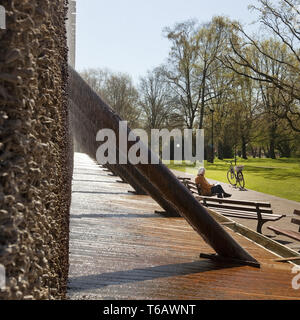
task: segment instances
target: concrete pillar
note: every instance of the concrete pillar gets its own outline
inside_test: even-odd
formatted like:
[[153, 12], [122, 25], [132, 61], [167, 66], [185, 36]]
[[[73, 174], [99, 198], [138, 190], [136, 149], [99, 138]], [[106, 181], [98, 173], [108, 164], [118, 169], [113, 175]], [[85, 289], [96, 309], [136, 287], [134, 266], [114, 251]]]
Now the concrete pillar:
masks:
[[69, 5], [66, 24], [67, 28], [67, 43], [69, 51], [68, 60], [69, 65], [70, 65], [74, 68], [75, 68], [76, 62], [76, 0], [69, 0]]

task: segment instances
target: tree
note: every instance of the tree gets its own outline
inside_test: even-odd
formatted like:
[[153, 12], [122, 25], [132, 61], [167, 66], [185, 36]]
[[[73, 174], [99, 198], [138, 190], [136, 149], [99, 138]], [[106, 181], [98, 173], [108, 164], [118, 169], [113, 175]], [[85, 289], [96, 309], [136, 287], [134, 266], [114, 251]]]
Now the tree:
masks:
[[171, 87], [176, 93], [180, 100], [187, 127], [192, 129], [198, 114], [199, 120], [198, 128], [203, 129], [204, 117], [207, 105], [214, 98], [221, 93], [211, 89], [210, 82], [218, 71], [222, 67], [217, 58], [221, 51], [226, 50], [226, 42], [229, 23], [226, 18], [220, 17], [214, 17], [211, 22], [198, 26], [195, 21], [189, 21], [175, 25], [174, 29], [168, 28], [165, 29], [166, 36], [173, 43], [170, 51], [168, 63], [165, 67], [165, 75], [169, 82]]
[[209, 110], [205, 113], [212, 115], [210, 111], [214, 109], [214, 128], [212, 128], [210, 119], [206, 119], [209, 121], [204, 121], [204, 128], [210, 133], [213, 129], [218, 152], [219, 159], [223, 159], [225, 157], [231, 157], [232, 151], [233, 136], [235, 137], [234, 133], [231, 128], [232, 124], [229, 119], [232, 115], [234, 106], [232, 94], [234, 89], [235, 73], [221, 66], [218, 68], [209, 79], [209, 87], [212, 99], [207, 102], [205, 110]]
[[[278, 141], [277, 137], [279, 132], [280, 127], [284, 122], [278, 115], [281, 111], [284, 104], [282, 97], [282, 90], [280, 89], [272, 83], [261, 81], [257, 82], [258, 103], [260, 104], [259, 115], [263, 121], [261, 124], [264, 128], [263, 133], [264, 139], [267, 143], [268, 153], [267, 151], [267, 156], [273, 159], [277, 158], [275, 149]], [[285, 65], [282, 64], [275, 60], [270, 60], [266, 55], [256, 51], [253, 47], [247, 47], [247, 56], [257, 67], [275, 78], [284, 80], [288, 75], [288, 71]], [[273, 39], [269, 39], [261, 42], [261, 46], [267, 54], [277, 58], [277, 61], [287, 55], [285, 46]], [[255, 81], [247, 77], [243, 77], [253, 82]]]
[[80, 73], [82, 77], [91, 87], [95, 92], [102, 96], [102, 90], [104, 86], [104, 84], [108, 77], [110, 73], [110, 71], [106, 69], [102, 69], [96, 68], [97, 69], [90, 68], [92, 69], [86, 69]]
[[137, 89], [134, 86], [130, 77], [126, 74], [119, 73], [115, 73], [109, 75], [103, 86], [103, 99], [119, 114], [121, 118], [128, 121], [131, 127], [137, 127], [139, 118], [138, 102], [138, 98], [139, 98]]
[[81, 73], [82, 76], [92, 88], [96, 92], [101, 96], [112, 109], [118, 113], [123, 120], [127, 120], [130, 126], [134, 127], [138, 125], [139, 114], [138, 105], [138, 93], [132, 82], [132, 81], [129, 75], [122, 73], [114, 73], [108, 70], [96, 69], [88, 69]]
[[[282, 98], [282, 108], [278, 116], [287, 120], [294, 131], [300, 132], [300, 55], [299, 46], [300, 36], [299, 25], [300, 13], [299, 9], [300, 4], [300, 0], [280, 0], [278, 5], [268, 0], [258, 0], [260, 7], [252, 6], [250, 8], [259, 13], [259, 21], [264, 28], [270, 32], [269, 34], [276, 38], [281, 45], [282, 51], [282, 55], [275, 55], [265, 47], [265, 41], [260, 41], [248, 35], [240, 24], [234, 22], [233, 27], [236, 32], [231, 33], [230, 42], [232, 50], [230, 55], [222, 56], [223, 63], [229, 68], [242, 75], [261, 82], [272, 84], [278, 88], [281, 92]], [[249, 48], [257, 53], [255, 55], [264, 56], [268, 64], [275, 62], [280, 65], [287, 71], [283, 78], [281, 73], [278, 77], [272, 74], [269, 69], [263, 69], [256, 59], [251, 60], [247, 54]]]
[[235, 129], [237, 137], [235, 144], [239, 143], [241, 147], [241, 155], [243, 159], [247, 159], [247, 145], [251, 142], [254, 137], [255, 133], [254, 127], [255, 121], [258, 116], [258, 111], [259, 101], [257, 89], [254, 82], [250, 79], [239, 77], [236, 78], [235, 86], [233, 92], [233, 97], [235, 101], [235, 107], [233, 111], [235, 119], [235, 122], [233, 126]]
[[[223, 67], [217, 59], [221, 52], [225, 53], [227, 50], [227, 33], [230, 31], [228, 27], [229, 26], [228, 19], [221, 17], [214, 17], [211, 22], [203, 25], [199, 30], [196, 36], [196, 40], [198, 45], [198, 53], [196, 77], [200, 78], [200, 94], [199, 117], [199, 129], [203, 128], [203, 124], [206, 107], [212, 99], [216, 99], [223, 94], [224, 90], [226, 90], [226, 86], [220, 87], [213, 86], [214, 79], [218, 77], [218, 73], [222, 72]], [[231, 79], [227, 79], [230, 81], [226, 84], [229, 85]]]
[[174, 28], [165, 28], [164, 32], [167, 38], [171, 41], [172, 45], [169, 55], [168, 64], [163, 67], [163, 73], [172, 89], [180, 102], [181, 110], [185, 120], [187, 128], [192, 129], [195, 121], [201, 96], [200, 83], [197, 73], [198, 46], [196, 34], [197, 34], [196, 27], [196, 21], [187, 21], [185, 22], [176, 24]]
[[161, 129], [166, 127], [170, 125], [176, 115], [179, 117], [178, 113], [176, 113], [176, 98], [170, 93], [172, 93], [164, 77], [160, 68], [156, 68], [152, 71], [148, 71], [147, 76], [140, 78], [139, 91], [140, 98], [139, 101], [139, 105], [141, 109], [141, 115], [144, 121], [145, 128], [149, 130], [154, 129]]

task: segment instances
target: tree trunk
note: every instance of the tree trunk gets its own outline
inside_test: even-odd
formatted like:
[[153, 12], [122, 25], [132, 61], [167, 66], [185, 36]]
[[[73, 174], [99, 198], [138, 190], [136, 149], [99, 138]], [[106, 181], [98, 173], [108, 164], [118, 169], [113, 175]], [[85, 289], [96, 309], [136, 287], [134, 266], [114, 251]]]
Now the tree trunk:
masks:
[[253, 158], [256, 158], [257, 156], [257, 150], [255, 147], [254, 149], [252, 145], [250, 146], [251, 150], [251, 153]]
[[269, 147], [269, 157], [272, 159], [276, 159], [275, 148], [275, 143], [274, 139], [271, 139]]
[[276, 159], [275, 148], [276, 143], [277, 129], [277, 125], [275, 121], [271, 119], [271, 123], [269, 129], [269, 157], [273, 159]]
[[242, 158], [246, 160], [247, 158], [247, 145], [246, 140], [244, 136], [241, 137], [242, 141]]
[[201, 94], [201, 101], [200, 114], [199, 129], [203, 129], [204, 114], [205, 106], [205, 99], [206, 81], [206, 70], [204, 66], [203, 74]]
[[224, 158], [224, 151], [223, 144], [219, 139], [218, 146], [218, 158], [219, 160], [223, 160]]

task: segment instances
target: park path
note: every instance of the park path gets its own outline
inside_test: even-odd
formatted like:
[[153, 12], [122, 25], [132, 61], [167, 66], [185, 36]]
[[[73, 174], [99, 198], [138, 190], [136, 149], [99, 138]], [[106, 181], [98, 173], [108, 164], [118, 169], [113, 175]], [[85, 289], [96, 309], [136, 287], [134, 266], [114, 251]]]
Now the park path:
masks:
[[70, 223], [70, 263], [68, 287], [68, 298], [73, 299], [139, 299], [146, 300], [163, 299], [167, 300], [206, 299], [300, 299], [300, 292], [292, 289], [293, 276], [290, 264], [275, 262], [276, 256], [262, 247], [226, 228], [229, 233], [252, 255], [263, 264], [260, 269], [247, 266], [237, 266], [217, 263], [206, 259], [199, 258], [199, 253], [213, 253], [213, 251], [182, 217], [169, 217], [153, 212], [161, 208], [148, 196], [138, 196], [128, 192], [132, 188], [127, 184], [117, 182], [119, 178], [110, 175], [85, 154], [76, 153], [72, 187], [72, 199]]
[[[233, 187], [229, 184], [210, 179], [206, 179], [213, 184], [217, 183], [221, 184], [225, 191], [232, 194], [232, 199], [250, 201], [257, 201], [270, 202], [274, 213], [287, 215], [288, 216], [278, 221], [265, 223], [263, 227], [263, 234], [271, 237], [275, 240], [297, 251], [300, 250], [300, 243], [293, 240], [284, 236], [277, 236], [270, 230], [266, 227], [270, 225], [297, 231], [299, 229], [297, 225], [291, 223], [291, 217], [295, 209], [300, 210], [300, 202], [294, 201], [255, 191], [247, 189], [243, 191]], [[231, 218], [239, 223], [248, 227], [253, 230], [256, 230], [257, 222], [254, 220]], [[196, 177], [191, 174], [182, 172], [180, 171], [172, 170], [176, 176], [188, 177], [193, 179]]]

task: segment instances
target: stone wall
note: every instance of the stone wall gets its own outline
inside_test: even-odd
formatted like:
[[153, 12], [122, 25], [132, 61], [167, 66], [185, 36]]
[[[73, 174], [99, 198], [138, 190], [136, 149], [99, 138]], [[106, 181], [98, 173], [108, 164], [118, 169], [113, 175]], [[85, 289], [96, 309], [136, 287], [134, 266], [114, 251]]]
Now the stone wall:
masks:
[[2, 0], [1, 3], [6, 9], [7, 30], [0, 30], [0, 262], [6, 269], [6, 289], [0, 292], [0, 299], [59, 299], [65, 297], [68, 268], [68, 246], [69, 212], [71, 188], [72, 159], [68, 123], [67, 92], [67, 55], [65, 19], [67, 13], [65, 0]]

